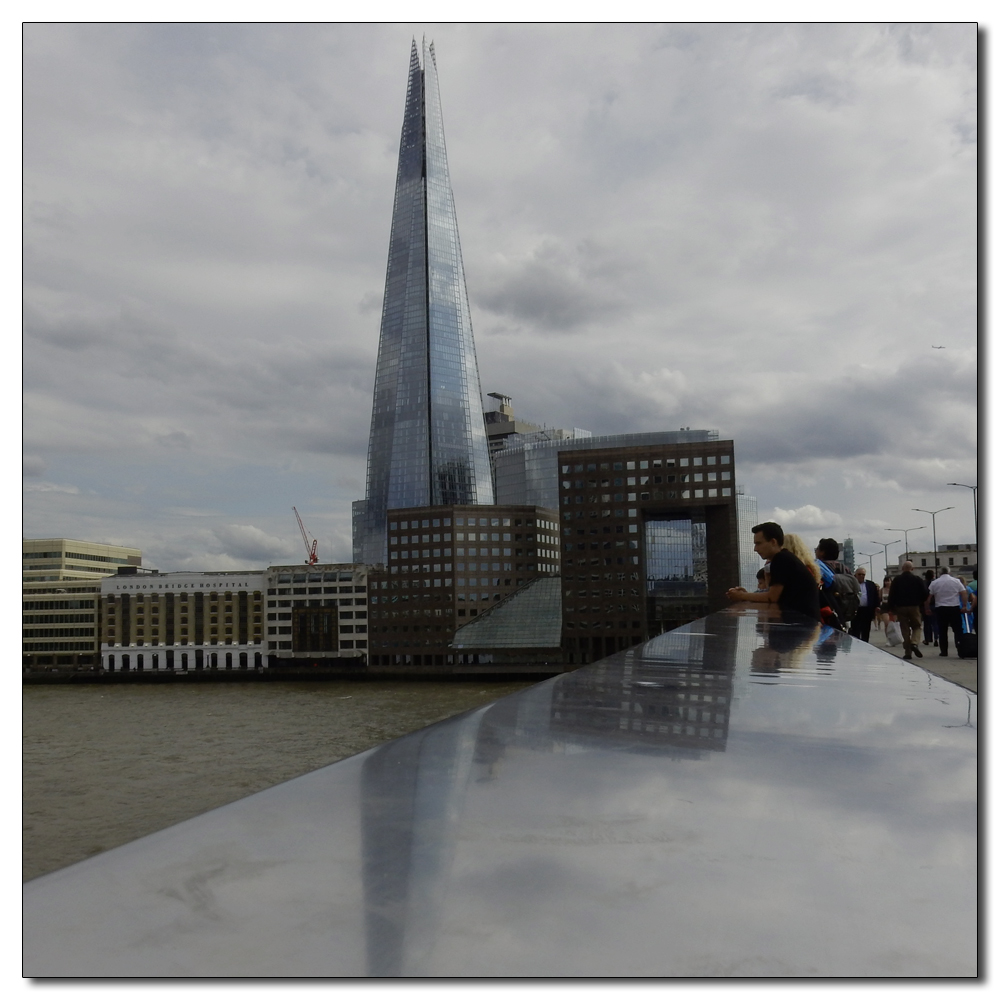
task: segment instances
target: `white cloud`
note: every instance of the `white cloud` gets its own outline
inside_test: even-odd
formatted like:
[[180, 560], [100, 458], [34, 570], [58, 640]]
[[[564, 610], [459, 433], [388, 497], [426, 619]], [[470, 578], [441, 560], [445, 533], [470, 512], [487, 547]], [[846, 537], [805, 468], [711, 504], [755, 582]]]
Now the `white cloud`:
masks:
[[787, 510], [775, 507], [770, 519], [780, 524], [784, 530], [789, 531], [816, 530], [823, 531], [834, 531], [843, 526], [843, 518], [837, 513], [821, 509], [811, 504], [807, 504], [797, 509]]

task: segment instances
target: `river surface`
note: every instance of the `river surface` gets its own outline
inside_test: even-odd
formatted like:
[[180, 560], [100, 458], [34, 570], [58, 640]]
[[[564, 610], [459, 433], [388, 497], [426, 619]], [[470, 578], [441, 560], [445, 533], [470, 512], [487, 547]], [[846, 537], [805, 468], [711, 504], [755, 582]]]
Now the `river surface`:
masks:
[[529, 682], [370, 682], [294, 682], [144, 685], [30, 685], [23, 688], [23, 878], [30, 879], [165, 827], [521, 689]]

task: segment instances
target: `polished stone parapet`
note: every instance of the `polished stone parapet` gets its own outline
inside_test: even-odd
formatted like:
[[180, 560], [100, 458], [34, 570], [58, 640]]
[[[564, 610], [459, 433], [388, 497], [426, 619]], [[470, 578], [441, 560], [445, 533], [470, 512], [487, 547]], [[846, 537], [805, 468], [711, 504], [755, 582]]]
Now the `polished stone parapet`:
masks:
[[31, 977], [499, 977], [635, 976], [734, 977], [969, 977], [977, 975], [977, 696], [845, 634], [743, 604], [618, 654], [38, 879], [24, 886], [24, 974]]

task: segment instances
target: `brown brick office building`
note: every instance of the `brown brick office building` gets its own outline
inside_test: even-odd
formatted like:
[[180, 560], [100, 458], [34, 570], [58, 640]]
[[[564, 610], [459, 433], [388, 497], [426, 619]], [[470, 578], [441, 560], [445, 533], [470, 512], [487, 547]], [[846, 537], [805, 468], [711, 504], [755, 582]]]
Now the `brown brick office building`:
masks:
[[725, 590], [740, 583], [733, 442], [729, 439], [697, 442], [559, 452], [563, 595], [563, 647], [568, 665], [590, 662], [717, 610], [725, 604]]
[[496, 605], [539, 576], [558, 576], [561, 566], [558, 512], [541, 507], [470, 505], [421, 507], [388, 511], [387, 565], [373, 568], [369, 575], [369, 664], [374, 670], [413, 667], [451, 669], [463, 663], [463, 655], [448, 647], [456, 628]]

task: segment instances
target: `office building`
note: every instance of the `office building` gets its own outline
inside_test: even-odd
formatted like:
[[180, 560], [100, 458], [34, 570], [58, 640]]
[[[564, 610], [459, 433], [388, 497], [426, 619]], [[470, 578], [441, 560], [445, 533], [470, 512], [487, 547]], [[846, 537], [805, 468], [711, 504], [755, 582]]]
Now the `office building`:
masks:
[[450, 647], [456, 628], [503, 601], [539, 577], [558, 577], [561, 566], [557, 510], [515, 505], [456, 505], [409, 508], [390, 511], [388, 525], [388, 556], [385, 566], [373, 568], [369, 574], [370, 601], [369, 662], [376, 668], [438, 667], [452, 673], [456, 665], [480, 662], [475, 658]]
[[562, 450], [558, 451], [561, 528], [563, 547], [563, 643], [569, 664], [590, 662], [701, 617], [726, 605], [725, 591], [740, 579], [733, 441], [704, 438], [701, 442], [665, 443], [653, 441], [637, 446]]
[[938, 545], [937, 560], [933, 551], [924, 551], [904, 553], [898, 556], [897, 562], [888, 566], [887, 570], [889, 577], [896, 577], [901, 571], [901, 566], [908, 558], [913, 564], [915, 573], [921, 575], [929, 569], [948, 567], [951, 574], [970, 581], [972, 572], [978, 570], [978, 547], [973, 543]]
[[487, 394], [494, 402], [488, 405], [483, 415], [486, 419], [486, 436], [489, 442], [491, 459], [495, 452], [506, 446], [514, 435], [534, 434], [542, 428], [525, 420], [519, 420], [515, 418], [510, 396], [506, 396], [501, 392], [492, 392]]
[[553, 429], [509, 438], [503, 447], [492, 454], [495, 471], [497, 502], [508, 504], [529, 504], [559, 508], [560, 451], [603, 449], [718, 441], [718, 430], [685, 430], [593, 436], [589, 431], [575, 428], [571, 430]]
[[100, 636], [100, 581], [123, 566], [141, 566], [141, 551], [135, 548], [64, 538], [22, 539], [22, 660], [24, 669], [94, 669], [99, 662]]
[[265, 576], [261, 571], [187, 572], [162, 573], [124, 566], [116, 575], [100, 582], [102, 612], [100, 654], [102, 668], [108, 672], [148, 671], [259, 670], [264, 667], [262, 605]]
[[739, 585], [750, 591], [755, 591], [758, 585], [757, 573], [763, 566], [763, 562], [754, 549], [753, 527], [759, 523], [757, 498], [744, 494], [741, 488], [736, 486], [737, 544], [740, 570], [739, 577]]
[[454, 202], [450, 181], [433, 44], [424, 43], [422, 65], [415, 41], [412, 48], [400, 148], [372, 411], [366, 498], [353, 504], [354, 561], [378, 566], [386, 562], [386, 510], [430, 506], [492, 504], [494, 499], [480, 385]]
[[362, 564], [331, 564], [270, 566], [266, 574], [266, 618], [268, 663], [271, 668], [290, 669], [314, 669], [320, 667], [348, 670], [363, 667], [368, 659], [368, 568]]

